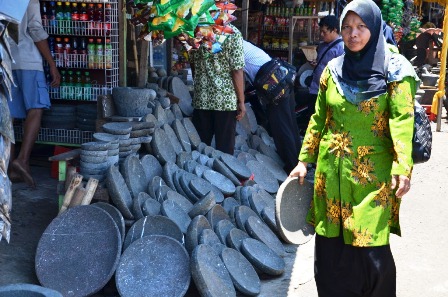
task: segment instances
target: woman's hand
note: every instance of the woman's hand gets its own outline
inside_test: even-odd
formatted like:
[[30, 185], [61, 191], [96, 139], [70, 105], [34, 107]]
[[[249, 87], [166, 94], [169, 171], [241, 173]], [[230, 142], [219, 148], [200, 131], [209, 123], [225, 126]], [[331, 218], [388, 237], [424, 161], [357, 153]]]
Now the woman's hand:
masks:
[[391, 184], [391, 188], [392, 190], [397, 188], [396, 193], [396, 197], [398, 198], [402, 198], [410, 189], [410, 180], [407, 176], [403, 175], [393, 175], [392, 177]]
[[304, 181], [304, 177], [306, 176], [307, 172], [307, 163], [299, 161], [299, 162], [294, 169], [290, 172], [289, 177], [291, 178], [298, 177], [298, 181], [300, 185], [302, 185]]

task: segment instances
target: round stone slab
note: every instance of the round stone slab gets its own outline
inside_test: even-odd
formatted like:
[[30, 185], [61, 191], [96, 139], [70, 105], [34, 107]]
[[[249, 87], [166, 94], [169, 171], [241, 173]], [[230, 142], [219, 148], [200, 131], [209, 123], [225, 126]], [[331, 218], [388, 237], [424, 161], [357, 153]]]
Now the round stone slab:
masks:
[[247, 219], [245, 224], [247, 232], [251, 237], [259, 240], [264, 243], [281, 257], [285, 256], [285, 250], [282, 244], [278, 238], [270, 229], [261, 219], [257, 217], [252, 216]]
[[212, 169], [220, 173], [226, 177], [236, 186], [242, 185], [240, 181], [232, 171], [222, 162], [217, 159], [214, 159], [212, 166]]
[[181, 121], [176, 119], [173, 123], [172, 126], [172, 127], [176, 134], [182, 146], [184, 151], [189, 152], [191, 152], [191, 145], [189, 137], [186, 130]]
[[251, 238], [247, 238], [242, 241], [241, 248], [241, 252], [249, 261], [256, 269], [270, 275], [277, 276], [283, 274], [285, 267], [285, 263], [283, 259], [261, 241]]
[[246, 231], [246, 222], [250, 216], [258, 217], [257, 213], [250, 208], [250, 207], [243, 205], [239, 206], [234, 209], [234, 215], [236, 224], [241, 230]]
[[171, 143], [174, 150], [177, 156], [180, 152], [184, 151], [183, 150], [183, 147], [182, 147], [176, 134], [169, 124], [164, 124], [162, 127]]
[[140, 192], [137, 196], [138, 197], [133, 198], [132, 212], [136, 220], [143, 218], [144, 216], [142, 209], [145, 201], [149, 198], [151, 198], [148, 194], [144, 192]]
[[171, 200], [178, 204], [187, 214], [193, 207], [193, 204], [186, 198], [182, 195], [177, 192], [170, 190], [172, 191], [168, 191], [166, 195], [166, 200]]
[[266, 170], [265, 166], [264, 165], [257, 161], [248, 161], [246, 165], [251, 171], [254, 175], [254, 179], [257, 184], [258, 184], [268, 192], [271, 193], [275, 193], [278, 191], [279, 185], [277, 180], [270, 171]]
[[162, 207], [161, 210], [162, 214], [166, 216], [175, 222], [183, 233], [186, 234], [187, 232], [188, 227], [191, 221], [191, 219], [187, 213], [175, 202], [171, 200], [166, 200], [162, 203]]
[[261, 283], [257, 273], [252, 265], [241, 253], [234, 249], [230, 248], [224, 248], [220, 256], [228, 271], [230, 275], [234, 285], [237, 290], [246, 295], [251, 296], [256, 296], [260, 293], [261, 287]]
[[230, 220], [225, 219], [218, 222], [215, 227], [214, 230], [219, 239], [220, 239], [221, 243], [226, 244], [227, 244], [226, 240], [227, 236], [233, 228], [237, 228], [236, 227]]
[[226, 238], [226, 244], [227, 246], [235, 249], [241, 252], [241, 245], [243, 240], [251, 237], [245, 232], [237, 228], [232, 228]]
[[255, 157], [265, 168], [269, 170], [278, 181], [281, 182], [285, 181], [288, 176], [282, 167], [270, 157], [266, 155], [259, 153], [261, 154], [256, 154]]
[[113, 275], [118, 265], [121, 253], [121, 236], [118, 227], [110, 215], [104, 209], [87, 205], [70, 208], [55, 218], [47, 227], [39, 241], [36, 252], [35, 263], [35, 269], [38, 280], [45, 287], [58, 291], [64, 296], [89, 296], [101, 290]]
[[110, 166], [107, 172], [107, 176], [106, 181], [107, 188], [112, 201], [126, 219], [135, 219], [131, 211], [132, 207], [132, 197], [123, 177], [119, 171], [118, 167], [114, 166]]
[[199, 243], [199, 237], [203, 230], [208, 229], [212, 229], [207, 219], [203, 215], [199, 215], [194, 218], [193, 219], [188, 227], [187, 233], [185, 237], [185, 246], [190, 255]]
[[117, 208], [112, 205], [108, 203], [102, 202], [97, 202], [92, 204], [91, 205], [91, 206], [98, 207], [106, 211], [112, 218], [116, 224], [120, 232], [121, 237], [121, 241], [124, 242], [125, 234], [125, 224], [124, 219], [121, 213]]
[[162, 187], [167, 185], [163, 179], [159, 176], [154, 176], [152, 180], [148, 185], [148, 192], [151, 197], [155, 199], [156, 199], [156, 194], [159, 190]]
[[43, 287], [37, 285], [31, 284], [17, 283], [19, 284], [12, 284], [8, 285], [0, 286], [0, 297], [63, 297], [63, 295], [55, 290]]
[[263, 209], [261, 216], [262, 219], [275, 234], [278, 234], [279, 232], [277, 228], [276, 220], [275, 215], [275, 207], [271, 207], [269, 206]]
[[121, 257], [115, 276], [117, 289], [120, 295], [124, 297], [139, 296], [157, 297], [164, 296], [183, 297], [188, 290], [191, 280], [189, 255], [183, 246], [176, 240], [166, 236], [158, 235], [150, 235], [142, 238], [132, 243], [125, 251]]
[[170, 237], [177, 240], [181, 243], [183, 242], [183, 235], [178, 226], [170, 219], [164, 216], [157, 215], [155, 216], [147, 216], [137, 221], [131, 226], [126, 234], [125, 240], [123, 244], [123, 249], [125, 249], [133, 242], [145, 236], [154, 235], [162, 235]]
[[195, 149], [198, 147], [201, 142], [200, 136], [199, 135], [194, 125], [190, 119], [188, 118], [183, 118], [181, 121], [184, 126], [187, 133], [189, 137], [192, 148]]
[[136, 198], [140, 192], [145, 192], [147, 188], [147, 177], [144, 169], [139, 159], [136, 155], [129, 155], [125, 160], [122, 169], [123, 177], [130, 191], [132, 198]]
[[152, 198], [148, 195], [149, 198], [146, 199], [143, 204], [142, 208], [142, 212], [144, 216], [151, 216], [160, 215], [161, 213], [161, 204], [156, 200]]
[[176, 154], [170, 140], [164, 130], [160, 128], [156, 128], [153, 135], [153, 139], [150, 144], [151, 144], [152, 151], [154, 155], [161, 164], [165, 164], [169, 162], [175, 163], [176, 159]]
[[224, 264], [213, 248], [205, 244], [200, 244], [194, 250], [191, 259], [191, 274], [195, 284], [201, 296], [213, 296], [230, 297], [236, 296], [236, 292], [231, 278]]
[[217, 204], [216, 204], [207, 212], [206, 216], [212, 227], [215, 228], [218, 222], [222, 220], [230, 220], [230, 218], [226, 211], [221, 205]]
[[180, 109], [185, 116], [192, 116], [193, 113], [192, 98], [188, 88], [185, 84], [181, 79], [177, 77], [173, 77], [172, 81], [171, 82], [171, 90], [170, 90], [173, 94], [174, 95], [179, 98], [179, 102], [178, 104]]
[[205, 170], [203, 174], [203, 178], [208, 181], [213, 185], [217, 187], [224, 195], [233, 195], [235, 192], [236, 187], [235, 186], [229, 179], [220, 173], [217, 172], [213, 170]]
[[176, 188], [173, 181], [173, 174], [180, 169], [177, 165], [172, 162], [168, 162], [163, 166], [163, 170], [162, 177], [166, 183], [171, 189], [176, 190]]
[[212, 185], [207, 181], [202, 178], [197, 177], [199, 178], [192, 179], [189, 184], [189, 186], [190, 188], [197, 197], [203, 197], [207, 195], [212, 189]]
[[145, 154], [140, 160], [146, 175], [146, 179], [147, 183], [150, 183], [155, 176], [161, 176], [162, 174], [162, 167], [159, 161], [154, 156], [150, 154]]
[[213, 192], [211, 192], [208, 194], [193, 205], [193, 207], [188, 213], [191, 219], [192, 218], [196, 217], [198, 215], [206, 215], [216, 204], [215, 198]]
[[304, 184], [300, 185], [298, 182], [298, 178], [287, 178], [281, 185], [276, 197], [276, 205], [275, 214], [278, 232], [286, 242], [296, 244], [303, 244], [310, 240], [313, 236], [314, 232], [314, 227], [306, 222], [306, 218], [313, 196], [313, 185], [306, 180], [304, 180]]
[[250, 178], [251, 174], [252, 174], [249, 168], [242, 162], [233, 156], [229, 154], [223, 154], [219, 157], [222, 161], [236, 176], [241, 179], [246, 179]]

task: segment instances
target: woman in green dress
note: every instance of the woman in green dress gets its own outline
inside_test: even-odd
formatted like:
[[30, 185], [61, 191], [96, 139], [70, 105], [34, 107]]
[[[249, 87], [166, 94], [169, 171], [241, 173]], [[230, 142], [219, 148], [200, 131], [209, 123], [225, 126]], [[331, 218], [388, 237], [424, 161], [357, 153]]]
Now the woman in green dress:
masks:
[[290, 172], [290, 177], [298, 177], [299, 183], [303, 183], [308, 163], [316, 163], [314, 195], [307, 219], [316, 229], [315, 278], [319, 296], [340, 297], [360, 296], [381, 297], [396, 296], [396, 270], [389, 244], [390, 232], [400, 235], [399, 218], [400, 199], [409, 191], [413, 163], [412, 158], [413, 112], [414, 100], [418, 79], [410, 63], [402, 55], [388, 51], [382, 31], [382, 19], [380, 10], [372, 0], [354, 0], [347, 5], [341, 16], [341, 33], [345, 47], [345, 54], [329, 62], [321, 77], [315, 113], [311, 119], [304, 139], [297, 166]]

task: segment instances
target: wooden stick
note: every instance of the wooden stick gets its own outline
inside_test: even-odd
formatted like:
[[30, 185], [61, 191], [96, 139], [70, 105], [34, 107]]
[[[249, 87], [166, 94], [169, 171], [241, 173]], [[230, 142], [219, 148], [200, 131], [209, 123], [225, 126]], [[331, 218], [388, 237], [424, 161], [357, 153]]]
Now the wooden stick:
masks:
[[69, 186], [64, 196], [63, 205], [62, 205], [60, 210], [59, 213], [60, 214], [67, 209], [70, 204], [72, 198], [74, 194], [76, 188], [81, 184], [83, 176], [79, 174], [75, 174], [71, 181]]
[[81, 205], [83, 199], [86, 194], [86, 188], [85, 188], [81, 185], [76, 188], [76, 189], [72, 199], [71, 200], [68, 208], [71, 208], [75, 206]]
[[92, 199], [98, 185], [98, 179], [91, 178], [90, 177], [86, 186], [86, 193], [81, 203], [81, 205], [89, 205]]
[[76, 171], [76, 167], [74, 166], [68, 165], [66, 171], [66, 176], [65, 181], [64, 192], [61, 193], [65, 193], [67, 190], [73, 177], [74, 177], [77, 172]]

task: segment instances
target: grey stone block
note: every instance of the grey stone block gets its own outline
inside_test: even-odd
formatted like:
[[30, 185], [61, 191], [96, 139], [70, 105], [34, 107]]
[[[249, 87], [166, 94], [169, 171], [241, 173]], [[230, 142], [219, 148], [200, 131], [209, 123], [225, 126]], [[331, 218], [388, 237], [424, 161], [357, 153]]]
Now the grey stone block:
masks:
[[217, 159], [214, 159], [212, 167], [213, 170], [220, 173], [226, 177], [236, 186], [242, 185], [240, 181], [230, 169], [222, 162]]
[[172, 190], [170, 191], [168, 191], [166, 195], [166, 200], [171, 200], [175, 202], [187, 213], [193, 208], [193, 204], [184, 196]]
[[228, 247], [233, 248], [241, 252], [241, 248], [242, 242], [245, 239], [250, 238], [250, 237], [246, 232], [242, 230], [237, 228], [232, 228], [229, 232], [226, 238], [226, 244]]
[[217, 172], [213, 170], [205, 170], [203, 174], [203, 178], [219, 189], [224, 195], [233, 195], [235, 191], [235, 185], [226, 177], [220, 173]]
[[52, 289], [47, 288], [32, 284], [19, 283], [15, 284], [0, 286], [0, 297], [63, 297], [63, 295], [57, 291]]
[[275, 160], [268, 156], [260, 153], [261, 154], [256, 154], [255, 157], [264, 167], [270, 171], [277, 180], [281, 183], [286, 180], [288, 176], [286, 172], [284, 170]]
[[125, 160], [123, 164], [123, 169], [122, 171], [123, 177], [128, 187], [133, 198], [137, 197], [140, 192], [145, 192], [147, 188], [147, 177], [144, 169], [139, 159], [136, 155], [129, 155]]
[[151, 142], [151, 146], [153, 154], [163, 166], [165, 164], [168, 162], [175, 163], [176, 159], [176, 154], [170, 141], [163, 129], [156, 128], [153, 135], [153, 139]]
[[282, 244], [278, 238], [270, 229], [261, 219], [257, 217], [252, 216], [247, 219], [245, 226], [248, 234], [253, 238], [260, 240], [264, 243], [281, 257], [285, 256], [285, 250]]
[[221, 243], [227, 245], [226, 239], [228, 235], [232, 229], [236, 228], [236, 227], [230, 220], [224, 219], [225, 220], [220, 220], [215, 226], [214, 230], [219, 239], [220, 239]]
[[254, 175], [254, 181], [267, 191], [267, 192], [272, 193], [276, 193], [279, 187], [278, 181], [277, 180], [270, 171], [266, 170], [266, 168], [260, 162], [256, 161], [249, 161], [246, 165], [251, 171]]
[[91, 206], [98, 207], [106, 211], [112, 218], [116, 224], [120, 232], [121, 236], [121, 241], [124, 242], [125, 234], [125, 224], [124, 219], [121, 213], [117, 208], [112, 205], [108, 203], [102, 202], [97, 202], [92, 204], [91, 205]]
[[216, 204], [207, 212], [206, 216], [212, 227], [215, 228], [218, 222], [222, 220], [230, 220], [230, 218], [223, 206]]
[[240, 179], [246, 179], [250, 178], [251, 174], [251, 172], [249, 168], [242, 162], [233, 156], [229, 154], [223, 154], [220, 158], [222, 161], [229, 169], [234, 174]]
[[193, 149], [196, 149], [200, 145], [201, 141], [200, 137], [195, 127], [192, 122], [189, 118], [183, 118], [181, 121], [184, 126], [188, 136], [189, 136], [190, 142]]
[[188, 214], [192, 219], [197, 216], [200, 215], [206, 215], [208, 211], [212, 209], [216, 204], [215, 198], [213, 193], [211, 192], [208, 194], [193, 205], [192, 209], [188, 212]]
[[162, 167], [159, 161], [154, 156], [149, 154], [145, 154], [140, 160], [140, 162], [142, 165], [146, 175], [146, 183], [148, 184], [152, 181], [155, 176], [162, 176]]
[[156, 200], [152, 198], [148, 196], [148, 197], [144, 202], [142, 207], [142, 211], [144, 216], [153, 216], [160, 215], [161, 213], [161, 204]]
[[189, 184], [189, 187], [197, 197], [201, 198], [207, 195], [212, 189], [212, 185], [207, 181], [199, 177], [196, 178], [191, 180]]
[[177, 155], [183, 152], [183, 148], [180, 143], [178, 138], [174, 131], [169, 124], [164, 124], [162, 127], [162, 128], [165, 132], [176, 154]]
[[167, 185], [163, 179], [159, 176], [154, 176], [152, 180], [148, 185], [147, 193], [153, 198], [157, 200], [156, 197], [156, 193], [161, 186]]
[[176, 134], [182, 146], [184, 151], [191, 152], [191, 145], [189, 137], [185, 128], [180, 120], [175, 120], [172, 125], [172, 127]]

